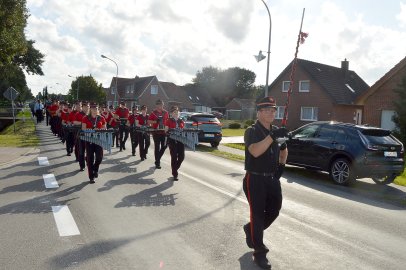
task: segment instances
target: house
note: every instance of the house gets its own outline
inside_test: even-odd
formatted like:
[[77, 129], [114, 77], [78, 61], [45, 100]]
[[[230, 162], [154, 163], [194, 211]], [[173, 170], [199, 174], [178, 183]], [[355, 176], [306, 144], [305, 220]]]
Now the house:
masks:
[[[353, 71], [349, 69], [349, 63], [346, 59], [341, 62], [341, 67], [336, 67], [306, 60], [301, 59], [297, 59], [296, 71], [288, 110], [288, 114], [287, 129], [292, 130], [313, 121], [338, 121], [352, 123], [361, 124], [363, 106], [356, 103], [356, 99], [368, 90], [369, 86]], [[274, 97], [278, 106], [275, 124], [280, 125], [283, 118], [287, 95], [290, 83], [290, 76], [293, 60], [273, 82], [269, 88], [269, 95]]]
[[395, 123], [391, 120], [395, 112], [395, 106], [393, 101], [397, 100], [398, 94], [393, 91], [396, 89], [401, 82], [402, 78], [406, 78], [406, 56], [373, 85], [365, 92], [357, 98], [356, 103], [363, 106], [363, 123], [391, 130], [395, 129]]
[[225, 106], [226, 108], [226, 119], [233, 120], [241, 120], [254, 119], [256, 115], [256, 108], [255, 99], [246, 99], [234, 98]]
[[115, 91], [116, 77], [113, 76], [110, 87], [106, 97], [107, 105], [113, 105], [115, 100], [114, 106], [116, 107], [120, 101], [124, 101], [128, 108], [138, 105], [147, 105], [149, 111], [154, 110], [156, 100], [160, 99], [164, 101], [167, 111], [171, 106], [175, 105], [179, 107], [181, 111], [199, 111], [210, 112], [212, 103], [208, 97], [204, 94], [200, 95], [198, 91], [192, 91], [191, 87], [185, 86], [177, 86], [176, 84], [169, 82], [160, 82], [156, 76], [140, 77], [136, 76], [135, 78], [117, 78], [117, 94]]

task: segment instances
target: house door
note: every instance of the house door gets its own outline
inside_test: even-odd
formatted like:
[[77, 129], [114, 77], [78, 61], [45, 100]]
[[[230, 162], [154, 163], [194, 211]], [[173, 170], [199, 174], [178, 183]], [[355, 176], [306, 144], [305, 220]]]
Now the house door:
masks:
[[387, 110], [382, 110], [381, 119], [381, 128], [389, 130], [394, 130], [396, 127], [395, 123], [393, 122], [392, 118], [395, 113], [395, 111]]
[[357, 109], [356, 111], [355, 120], [355, 124], [357, 125], [361, 125], [362, 123], [362, 111], [361, 109]]

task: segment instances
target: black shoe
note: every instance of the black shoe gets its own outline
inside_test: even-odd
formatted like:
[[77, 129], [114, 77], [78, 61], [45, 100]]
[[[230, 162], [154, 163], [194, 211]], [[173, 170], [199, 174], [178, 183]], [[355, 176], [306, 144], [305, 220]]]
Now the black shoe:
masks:
[[173, 181], [178, 181], [178, 177], [177, 176], [173, 176]]
[[161, 169], [161, 166], [159, 165], [155, 165], [156, 169]]
[[120, 146], [118, 145], [116, 145], [116, 148], [120, 148]]
[[126, 150], [125, 146], [123, 146], [123, 150]]
[[272, 267], [268, 260], [265, 256], [261, 256], [257, 257], [253, 256], [253, 260], [256, 265], [263, 269], [271, 269]]
[[71, 152], [70, 154], [68, 151], [67, 156], [71, 156]]
[[144, 161], [145, 159], [146, 158], [141, 158], [141, 161]]
[[85, 167], [80, 167], [80, 171], [84, 171], [85, 169]]
[[90, 179], [89, 183], [90, 181], [90, 184], [94, 184], [95, 183], [94, 179]]
[[252, 241], [251, 232], [249, 226], [249, 224], [245, 224], [243, 227], [246, 237], [246, 243], [249, 248], [254, 248]]
[[98, 178], [98, 172], [94, 172], [94, 174], [93, 172], [94, 178]]
[[133, 151], [132, 156], [135, 156], [135, 153]]

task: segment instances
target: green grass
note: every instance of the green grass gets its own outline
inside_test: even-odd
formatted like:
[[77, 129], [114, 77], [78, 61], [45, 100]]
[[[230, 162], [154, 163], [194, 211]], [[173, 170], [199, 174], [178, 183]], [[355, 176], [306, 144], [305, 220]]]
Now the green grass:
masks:
[[19, 113], [15, 116], [20, 118], [24, 117], [27, 118], [31, 118], [31, 111], [28, 109], [25, 110], [18, 112]]
[[403, 174], [397, 177], [394, 181], [394, 183], [399, 185], [406, 186], [406, 166], [403, 173]]
[[207, 152], [213, 155], [221, 157], [232, 160], [239, 161], [244, 161], [245, 157], [241, 155], [238, 155], [222, 151], [219, 150], [208, 146], [203, 145], [199, 145], [195, 148], [199, 151], [202, 152]]
[[245, 131], [245, 129], [230, 129], [224, 128], [226, 129], [222, 129], [222, 135], [223, 137], [238, 136], [243, 136]]
[[35, 132], [35, 125], [34, 120], [30, 118], [24, 121], [21, 120], [16, 122], [16, 133], [14, 133], [14, 126], [12, 125], [9, 126], [4, 130], [0, 133], [0, 147], [34, 147], [39, 145], [39, 139]]
[[245, 152], [245, 145], [242, 143], [228, 143], [224, 144], [225, 146], [241, 150], [244, 150]]

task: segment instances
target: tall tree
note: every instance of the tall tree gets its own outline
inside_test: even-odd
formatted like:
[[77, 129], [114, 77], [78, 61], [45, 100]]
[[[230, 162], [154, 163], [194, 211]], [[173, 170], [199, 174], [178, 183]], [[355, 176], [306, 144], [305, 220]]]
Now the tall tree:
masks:
[[398, 86], [394, 91], [398, 94], [398, 98], [394, 101], [395, 107], [395, 112], [396, 112], [393, 118], [394, 123], [395, 122], [397, 129], [395, 132], [397, 137], [402, 141], [405, 146], [406, 146], [406, 105], [405, 107], [406, 101], [406, 74], [402, 79], [400, 84]]
[[[96, 81], [91, 75], [87, 76], [81, 76], [75, 79], [71, 84], [71, 88], [68, 94], [72, 100], [76, 100], [77, 95], [79, 100], [83, 100], [95, 102], [100, 103], [106, 103], [106, 95], [103, 89], [101, 84]], [[79, 93], [78, 91], [79, 88]]]

